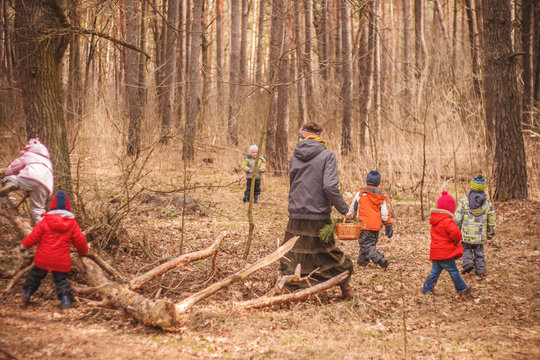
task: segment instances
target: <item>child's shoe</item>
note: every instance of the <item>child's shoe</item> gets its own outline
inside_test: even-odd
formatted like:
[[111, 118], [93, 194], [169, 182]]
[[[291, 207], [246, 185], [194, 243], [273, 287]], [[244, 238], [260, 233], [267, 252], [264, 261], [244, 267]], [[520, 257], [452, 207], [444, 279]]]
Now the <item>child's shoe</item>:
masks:
[[344, 286], [340, 286], [342, 292], [342, 296], [344, 301], [350, 301], [355, 299], [355, 295], [350, 285], [342, 285]]
[[68, 309], [72, 308], [72, 302], [71, 298], [67, 295], [62, 295], [60, 301], [61, 299], [61, 309]]
[[258, 195], [254, 195], [254, 203], [258, 203]]
[[249, 201], [245, 196], [243, 199], [243, 203], [247, 203]]
[[384, 258], [382, 259], [378, 262], [378, 264], [381, 268], [386, 269], [388, 266], [388, 261]]
[[21, 301], [23, 304], [27, 304], [30, 302], [30, 298], [32, 294], [30, 288], [26, 288], [28, 289], [24, 289], [21, 295]]
[[10, 181], [7, 181], [1, 189], [0, 187], [0, 196], [5, 196], [10, 192], [18, 189], [16, 184]]
[[469, 264], [465, 266], [464, 265], [463, 271], [462, 269], [461, 274], [466, 274], [470, 272], [474, 269], [474, 265], [470, 264]]
[[465, 289], [459, 292], [459, 295], [464, 296], [470, 295], [472, 292], [472, 287], [468, 286]]

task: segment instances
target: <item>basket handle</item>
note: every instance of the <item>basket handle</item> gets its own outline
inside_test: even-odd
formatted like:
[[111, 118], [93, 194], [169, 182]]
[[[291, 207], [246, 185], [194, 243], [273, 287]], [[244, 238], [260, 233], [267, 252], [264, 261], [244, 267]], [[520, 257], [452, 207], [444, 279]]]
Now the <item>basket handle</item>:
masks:
[[342, 223], [345, 224], [346, 222], [346, 217], [344, 217]]

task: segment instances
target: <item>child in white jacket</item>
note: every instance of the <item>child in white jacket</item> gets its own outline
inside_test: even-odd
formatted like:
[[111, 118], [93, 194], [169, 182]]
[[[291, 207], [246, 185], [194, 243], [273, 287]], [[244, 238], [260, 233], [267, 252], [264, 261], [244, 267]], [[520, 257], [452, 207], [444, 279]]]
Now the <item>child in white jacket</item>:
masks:
[[38, 138], [32, 138], [28, 142], [25, 148], [20, 152], [20, 156], [16, 159], [4, 170], [5, 176], [2, 180], [2, 189], [0, 189], [0, 196], [5, 196], [11, 191], [19, 189], [24, 191], [29, 194], [31, 215], [34, 225], [38, 223], [42, 218], [42, 214], [46, 212], [46, 201], [51, 195], [54, 187], [53, 168], [50, 158], [49, 152], [46, 146], [42, 144]]

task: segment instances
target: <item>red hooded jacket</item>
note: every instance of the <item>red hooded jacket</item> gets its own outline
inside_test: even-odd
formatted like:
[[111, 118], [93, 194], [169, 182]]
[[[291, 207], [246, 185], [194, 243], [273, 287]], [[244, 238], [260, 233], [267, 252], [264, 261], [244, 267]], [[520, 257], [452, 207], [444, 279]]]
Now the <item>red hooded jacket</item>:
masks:
[[[88, 246], [85, 238], [80, 229], [75, 217], [70, 211], [64, 208], [69, 208], [69, 200], [67, 200], [68, 204], [62, 208], [53, 210], [43, 215], [43, 219], [35, 226], [30, 234], [22, 241], [22, 245], [27, 248], [38, 245], [37, 251], [34, 257], [34, 264], [38, 267], [45, 270], [63, 272], [69, 272], [71, 267], [70, 252], [70, 246], [72, 242], [80, 254], [88, 254]], [[56, 194], [51, 202], [51, 208], [56, 208]]]
[[457, 259], [463, 256], [463, 248], [461, 242], [462, 235], [453, 219], [452, 214], [448, 211], [439, 209], [435, 209], [431, 211], [430, 224], [432, 225], [431, 230], [430, 260], [445, 260], [453, 258]]

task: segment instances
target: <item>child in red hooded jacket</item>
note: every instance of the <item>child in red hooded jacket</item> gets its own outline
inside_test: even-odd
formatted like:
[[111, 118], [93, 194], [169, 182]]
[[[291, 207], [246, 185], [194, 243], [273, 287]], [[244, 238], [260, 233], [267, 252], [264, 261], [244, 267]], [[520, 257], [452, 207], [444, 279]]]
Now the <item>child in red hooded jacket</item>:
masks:
[[456, 265], [455, 260], [463, 256], [463, 248], [461, 242], [462, 235], [453, 219], [453, 214], [456, 209], [456, 203], [452, 196], [443, 190], [441, 197], [437, 200], [437, 208], [432, 210], [430, 219], [431, 229], [430, 259], [432, 260], [432, 269], [422, 288], [422, 294], [433, 294], [435, 285], [442, 271], [446, 270], [450, 275], [456, 290], [460, 294], [470, 294], [472, 290], [463, 280]]
[[62, 191], [58, 191], [51, 200], [50, 211], [44, 214], [42, 220], [35, 226], [30, 234], [22, 241], [20, 248], [21, 252], [37, 244], [38, 248], [34, 257], [34, 264], [26, 279], [21, 296], [22, 303], [28, 303], [33, 293], [37, 290], [48, 271], [52, 271], [55, 284], [57, 297], [61, 300], [62, 309], [71, 308], [72, 300], [72, 293], [68, 276], [71, 268], [70, 247], [72, 242], [80, 254], [88, 254], [88, 246], [85, 238], [80, 229], [75, 217], [71, 211], [70, 198]]

